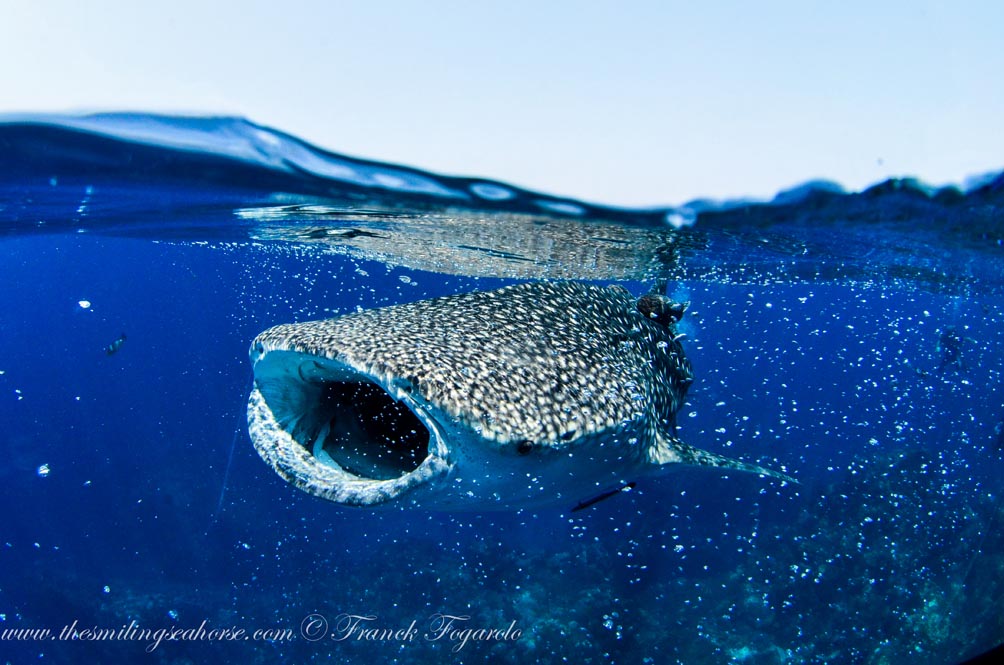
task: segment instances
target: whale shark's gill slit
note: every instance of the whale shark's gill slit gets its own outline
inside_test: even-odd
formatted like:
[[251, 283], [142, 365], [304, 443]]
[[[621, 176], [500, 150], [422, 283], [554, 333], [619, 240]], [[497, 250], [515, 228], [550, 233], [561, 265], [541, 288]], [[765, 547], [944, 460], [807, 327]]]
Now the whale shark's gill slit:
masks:
[[261, 360], [256, 376], [256, 385], [278, 425], [320, 463], [365, 480], [379, 481], [399, 478], [418, 469], [429, 453], [430, 431], [405, 403], [396, 400], [367, 376], [337, 362], [300, 353], [275, 352]]

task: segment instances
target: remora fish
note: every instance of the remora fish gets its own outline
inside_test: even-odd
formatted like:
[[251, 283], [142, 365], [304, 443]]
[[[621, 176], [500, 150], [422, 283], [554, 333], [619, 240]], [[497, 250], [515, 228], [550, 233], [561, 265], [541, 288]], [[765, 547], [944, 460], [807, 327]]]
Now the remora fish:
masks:
[[788, 480], [788, 476], [690, 447], [675, 437], [675, 419], [694, 375], [673, 327], [685, 307], [653, 294], [636, 300], [624, 289], [569, 282], [538, 282], [393, 306], [320, 321], [279, 325], [259, 334], [250, 348], [255, 380], [248, 407], [249, 433], [260, 456], [290, 483], [312, 494], [344, 505], [394, 504], [440, 509], [496, 509], [574, 502], [650, 471], [686, 464], [744, 470]]

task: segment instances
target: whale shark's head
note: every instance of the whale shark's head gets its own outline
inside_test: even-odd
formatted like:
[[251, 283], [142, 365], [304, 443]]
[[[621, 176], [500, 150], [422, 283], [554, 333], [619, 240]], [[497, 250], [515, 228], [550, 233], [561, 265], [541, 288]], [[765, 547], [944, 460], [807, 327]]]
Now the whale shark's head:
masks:
[[369, 506], [389, 504], [435, 508], [508, 508], [575, 501], [662, 464], [682, 462], [765, 471], [691, 448], [674, 438], [675, 419], [693, 375], [673, 327], [684, 308], [653, 295], [637, 300], [623, 289], [560, 282], [525, 284], [372, 310], [327, 320], [277, 326], [259, 334], [250, 348], [255, 380], [248, 407], [249, 430], [257, 451], [281, 476], [307, 492], [338, 503]]

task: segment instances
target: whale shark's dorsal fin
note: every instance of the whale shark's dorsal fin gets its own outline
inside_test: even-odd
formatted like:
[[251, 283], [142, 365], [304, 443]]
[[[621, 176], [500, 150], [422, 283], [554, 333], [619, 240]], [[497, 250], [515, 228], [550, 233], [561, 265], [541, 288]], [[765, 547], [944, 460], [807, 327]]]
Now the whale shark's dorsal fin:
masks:
[[657, 443], [649, 452], [649, 458], [654, 464], [663, 465], [678, 464], [736, 470], [762, 475], [797, 484], [797, 480], [786, 474], [757, 465], [745, 462], [693, 447], [677, 438], [658, 435]]

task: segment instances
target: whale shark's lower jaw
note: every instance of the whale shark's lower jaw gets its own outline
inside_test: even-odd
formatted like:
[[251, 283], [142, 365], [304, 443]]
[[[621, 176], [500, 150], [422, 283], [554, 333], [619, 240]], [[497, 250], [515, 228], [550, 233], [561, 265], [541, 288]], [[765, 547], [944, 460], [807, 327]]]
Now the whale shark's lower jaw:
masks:
[[299, 352], [278, 350], [267, 353], [255, 361], [255, 384], [248, 403], [249, 433], [258, 453], [279, 475], [300, 489], [336, 503], [360, 506], [407, 502], [421, 486], [431, 489], [436, 480], [448, 475], [452, 466], [445, 457], [446, 445], [440, 428], [428, 411], [403, 391], [383, 386], [376, 379], [335, 360]]

